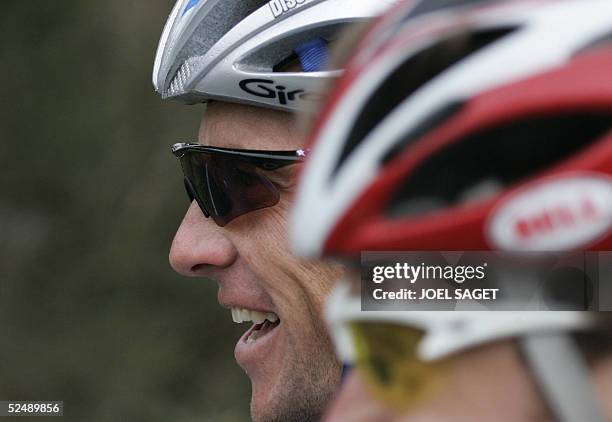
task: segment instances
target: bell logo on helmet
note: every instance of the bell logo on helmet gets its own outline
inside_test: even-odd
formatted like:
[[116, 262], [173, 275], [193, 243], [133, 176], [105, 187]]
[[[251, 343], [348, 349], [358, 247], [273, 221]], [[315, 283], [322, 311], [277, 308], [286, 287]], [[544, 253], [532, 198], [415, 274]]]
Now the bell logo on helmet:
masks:
[[518, 192], [503, 201], [494, 213], [489, 225], [489, 237], [495, 247], [508, 250], [541, 251], [553, 251], [574, 249], [583, 247], [612, 230], [612, 179], [606, 176], [583, 175], [579, 176], [574, 175], [543, 182]]
[[598, 213], [594, 204], [590, 198], [580, 198], [579, 202], [573, 207], [568, 204], [557, 205], [527, 216], [518, 218], [515, 223], [513, 229], [517, 237], [527, 241], [540, 235], [545, 235], [554, 231], [572, 227], [578, 224], [586, 223], [598, 219]]
[[272, 0], [268, 3], [274, 18], [276, 18], [289, 11], [301, 5], [307, 1], [305, 0]]
[[276, 99], [280, 105], [286, 105], [290, 102], [297, 100], [320, 100], [319, 96], [307, 93], [301, 89], [288, 91], [286, 87], [281, 85], [277, 85], [275, 81], [264, 79], [248, 79], [240, 81], [239, 85], [242, 90], [252, 95], [263, 98]]

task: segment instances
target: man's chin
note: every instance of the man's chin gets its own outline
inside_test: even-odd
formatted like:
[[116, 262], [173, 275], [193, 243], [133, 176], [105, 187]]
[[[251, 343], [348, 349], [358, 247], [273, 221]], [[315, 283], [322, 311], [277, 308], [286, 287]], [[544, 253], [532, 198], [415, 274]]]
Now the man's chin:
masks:
[[319, 421], [327, 403], [331, 398], [331, 394], [326, 397], [321, 397], [309, 388], [303, 390], [296, 384], [294, 380], [287, 378], [271, 390], [266, 390], [265, 385], [261, 384], [261, 388], [257, 383], [252, 383], [253, 389], [251, 404], [251, 417], [253, 422], [314, 422]]
[[265, 371], [261, 368], [253, 374], [248, 373], [251, 380], [252, 389], [251, 404], [251, 415], [253, 422], [307, 422], [320, 420], [323, 412], [339, 386], [340, 368], [333, 359], [327, 359], [324, 353], [320, 355], [313, 353], [313, 363], [295, 359], [295, 355], [274, 359], [274, 363], [279, 364], [283, 366], [271, 367], [264, 363]]
[[285, 400], [278, 391], [282, 391], [283, 383], [290, 382], [287, 376], [283, 376], [283, 367], [288, 357], [284, 350], [282, 322], [278, 327], [253, 341], [248, 341], [252, 334], [252, 328], [246, 331], [237, 342], [234, 353], [237, 362], [243, 369], [250, 379], [252, 388], [251, 403], [251, 416], [253, 421], [262, 422], [277, 421], [276, 415], [280, 412], [276, 409], [281, 401]]
[[[317, 336], [314, 331], [307, 330], [297, 339], [289, 334], [290, 326], [281, 320], [279, 325], [253, 341], [249, 341], [252, 335], [252, 327], [238, 340], [235, 349], [235, 356], [238, 363], [245, 371], [251, 380], [252, 391], [251, 402], [251, 417], [254, 422], [302, 422], [319, 420], [322, 412], [338, 386], [340, 377], [340, 365], [336, 360], [329, 342], [321, 341], [321, 336]], [[313, 339], [306, 343], [305, 338]]]
[[253, 422], [268, 422], [280, 420], [280, 416], [285, 412], [279, 408], [283, 397], [272, 389], [268, 389], [265, 382], [255, 382], [251, 381], [252, 387], [252, 391], [250, 408], [251, 418]]

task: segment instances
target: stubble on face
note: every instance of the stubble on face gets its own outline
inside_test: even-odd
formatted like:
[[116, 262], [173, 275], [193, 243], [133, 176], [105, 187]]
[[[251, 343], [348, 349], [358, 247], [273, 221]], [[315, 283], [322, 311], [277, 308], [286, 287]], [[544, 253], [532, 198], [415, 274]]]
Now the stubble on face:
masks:
[[[309, 262], [296, 257], [291, 253], [287, 238], [287, 216], [293, 197], [295, 182], [281, 189], [281, 200], [276, 206], [253, 212], [240, 217], [224, 228], [224, 232], [237, 249], [241, 260], [271, 298], [281, 321], [282, 344], [269, 356], [270, 362], [263, 362], [248, 374], [252, 383], [251, 415], [254, 422], [297, 422], [318, 420], [339, 385], [341, 366], [337, 360], [322, 317], [323, 302], [334, 284], [344, 273], [339, 265]], [[208, 108], [199, 138], [205, 143], [217, 146], [272, 150], [301, 148], [302, 143], [293, 121], [286, 113], [234, 105], [214, 104]]]
[[277, 206], [268, 210], [266, 219], [255, 227], [258, 239], [266, 238], [266, 248], [252, 248], [244, 255], [253, 271], [258, 274], [275, 303], [284, 326], [284, 355], [278, 376], [272, 387], [273, 392], [267, 401], [252, 401], [251, 412], [254, 422], [288, 422], [317, 421], [336, 391], [340, 382], [341, 366], [336, 357], [322, 317], [324, 301], [334, 284], [345, 271], [338, 265], [308, 262], [297, 258], [290, 253], [286, 235], [286, 217], [291, 201], [290, 195], [284, 195]]

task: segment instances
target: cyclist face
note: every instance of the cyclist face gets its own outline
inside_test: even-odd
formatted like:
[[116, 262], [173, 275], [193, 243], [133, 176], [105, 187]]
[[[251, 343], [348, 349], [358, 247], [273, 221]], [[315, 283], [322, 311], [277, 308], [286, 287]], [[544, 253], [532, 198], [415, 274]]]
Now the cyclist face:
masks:
[[[445, 362], [442, 373], [425, 374], [428, 378], [418, 380], [417, 363], [405, 359], [411, 354], [392, 356], [399, 346], [404, 346], [403, 341], [411, 342], [408, 337], [400, 338], [394, 337], [402, 332], [382, 331], [383, 325], [378, 327], [378, 336], [386, 335], [387, 339], [377, 338], [381, 340], [393, 341], [394, 347], [384, 347], [384, 341], [369, 350], [377, 355], [376, 362], [379, 368], [384, 364], [391, 369], [385, 379], [373, 378], [368, 361], [358, 354], [353, 367], [345, 379], [323, 418], [324, 422], [340, 422], [344, 421], [365, 422], [462, 421], [488, 421], [493, 420], [506, 422], [521, 421], [532, 422], [553, 419], [540, 399], [537, 387], [525, 366], [516, 344], [510, 340], [491, 343], [456, 354]], [[436, 384], [426, 393], [422, 387], [432, 380]], [[359, 277], [353, 278], [352, 288], [359, 290]], [[406, 377], [409, 372], [413, 377]]]
[[[213, 279], [219, 284], [218, 299], [222, 306], [231, 308], [235, 320], [249, 320], [244, 326], [246, 331], [236, 344], [235, 357], [251, 379], [252, 385], [251, 413], [254, 421], [277, 420], [291, 420], [310, 415], [314, 418], [320, 413], [336, 387], [339, 379], [340, 367], [334, 356], [320, 313], [322, 303], [331, 286], [341, 275], [340, 268], [325, 264], [310, 264], [295, 257], [290, 253], [286, 237], [286, 217], [296, 186], [295, 173], [300, 169], [298, 164], [265, 174], [280, 192], [280, 199], [277, 205], [244, 214], [222, 227], [204, 216], [195, 201], [191, 204], [176, 234], [170, 253], [170, 262], [174, 269], [183, 275]], [[299, 149], [302, 145], [290, 114], [270, 110], [223, 103], [209, 104], [200, 128], [199, 143], [220, 147], [269, 150], [284, 150]]]

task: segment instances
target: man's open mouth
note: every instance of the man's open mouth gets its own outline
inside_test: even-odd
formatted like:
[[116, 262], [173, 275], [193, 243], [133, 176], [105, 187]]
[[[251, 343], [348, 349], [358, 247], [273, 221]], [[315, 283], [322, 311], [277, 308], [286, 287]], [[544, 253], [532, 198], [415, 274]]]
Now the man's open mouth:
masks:
[[252, 322], [252, 326], [243, 337], [243, 341], [246, 343], [252, 343], [268, 334], [280, 324], [280, 320], [276, 314], [272, 312], [262, 312], [239, 308], [231, 308], [232, 318], [235, 323]]

